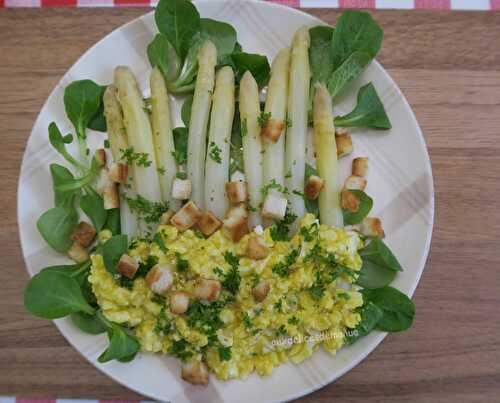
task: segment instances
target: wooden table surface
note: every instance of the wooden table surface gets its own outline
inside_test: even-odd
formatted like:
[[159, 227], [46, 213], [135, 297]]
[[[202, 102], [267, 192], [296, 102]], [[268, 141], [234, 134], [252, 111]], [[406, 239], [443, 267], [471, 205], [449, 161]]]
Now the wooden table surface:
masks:
[[[412, 401], [428, 402], [499, 401], [500, 393], [500, 13], [462, 12], [377, 11], [373, 13], [385, 31], [385, 39], [379, 59], [405, 93], [422, 127], [431, 155], [436, 193], [436, 217], [430, 257], [414, 298], [417, 310], [414, 326], [407, 333], [390, 335], [365, 361], [336, 382], [307, 397], [301, 401], [391, 402]], [[115, 383], [85, 361], [62, 337], [51, 322], [36, 319], [25, 312], [22, 301], [22, 292], [28, 278], [21, 255], [16, 218], [16, 190], [21, 160], [30, 130], [43, 103], [58, 80], [83, 52], [106, 34], [148, 10], [146, 9], [0, 9], [0, 296], [0, 395], [114, 399], [136, 399], [140, 396]], [[333, 24], [337, 11], [307, 10]]]

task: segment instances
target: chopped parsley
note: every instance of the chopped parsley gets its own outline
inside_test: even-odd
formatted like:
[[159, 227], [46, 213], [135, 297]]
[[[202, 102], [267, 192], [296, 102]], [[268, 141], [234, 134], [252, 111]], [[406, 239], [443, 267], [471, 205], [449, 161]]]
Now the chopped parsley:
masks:
[[272, 115], [271, 112], [261, 112], [260, 116], [257, 119], [257, 121], [259, 125], [261, 128], [265, 127]]
[[222, 301], [218, 301], [207, 303], [195, 300], [190, 305], [186, 314], [188, 326], [208, 336], [209, 340], [209, 345], [213, 345], [217, 343], [216, 331], [221, 328], [225, 325], [220, 318], [220, 312], [226, 303]]
[[292, 173], [290, 168], [285, 175], [286, 180], [287, 179], [292, 177]]
[[179, 340], [173, 340], [172, 345], [169, 351], [169, 353], [178, 358], [182, 361], [186, 363], [187, 359], [193, 356], [193, 351], [189, 350], [190, 345], [185, 339], [181, 339]]
[[138, 218], [143, 220], [147, 223], [151, 224], [159, 222], [162, 214], [168, 210], [169, 206], [168, 202], [153, 202], [148, 200], [140, 195], [135, 198], [125, 198], [132, 212], [136, 214]]
[[225, 252], [224, 257], [225, 261], [230, 265], [230, 269], [225, 276], [224, 280], [222, 282], [222, 286], [226, 289], [233, 294], [237, 293], [240, 287], [241, 277], [239, 273], [239, 258], [230, 252]]
[[173, 329], [173, 324], [171, 319], [166, 316], [165, 309], [164, 305], [163, 305], [154, 328], [154, 332], [158, 334], [169, 334]]
[[105, 140], [104, 141], [104, 148], [109, 149], [110, 147], [110, 143], [108, 139], [107, 139]]
[[251, 275], [250, 282], [251, 280], [251, 287], [253, 288], [257, 286], [260, 282], [260, 278], [258, 274], [256, 272], [252, 272]]
[[318, 224], [314, 223], [307, 227], [301, 227], [299, 231], [299, 233], [303, 238], [306, 242], [310, 242], [317, 238], [319, 233], [319, 229]]
[[221, 361], [229, 361], [231, 358], [231, 347], [218, 347], [218, 353], [220, 362]]
[[167, 170], [163, 167], [159, 167], [158, 166], [157, 171], [159, 174], [159, 175], [163, 175], [161, 176], [165, 175], [166, 171]]
[[284, 261], [279, 262], [272, 267], [272, 271], [276, 274], [281, 277], [286, 277], [290, 274], [291, 270], [291, 266], [295, 263], [300, 253], [299, 249], [294, 249], [290, 254], [286, 256]]
[[285, 125], [287, 129], [291, 127], [292, 127], [292, 121], [291, 119], [287, 117], [285, 120]]
[[153, 242], [157, 244], [161, 251], [166, 254], [168, 251], [168, 250], [163, 240], [162, 236], [160, 232], [158, 232], [154, 235], [153, 240]]
[[288, 324], [293, 325], [298, 325], [299, 323], [299, 319], [295, 316], [293, 316], [288, 319]]
[[120, 149], [121, 154], [122, 152], [121, 159], [128, 165], [132, 165], [134, 164], [138, 166], [148, 167], [151, 166], [152, 162], [149, 158], [149, 153], [143, 153], [135, 152], [133, 146], [125, 149]]
[[276, 302], [273, 306], [274, 309], [279, 312], [282, 313], [282, 307], [283, 309], [282, 303], [282, 299], [280, 299], [280, 300]]
[[211, 141], [209, 145], [209, 157], [215, 162], [219, 164], [223, 163], [222, 162], [221, 154], [222, 150], [215, 142]]
[[276, 333], [278, 337], [283, 337], [287, 336], [288, 333], [287, 332], [286, 326], [283, 324], [277, 329]]
[[316, 272], [316, 279], [312, 286], [308, 288], [308, 290], [310, 294], [314, 299], [318, 300], [322, 298], [325, 292], [325, 286], [324, 281], [321, 276], [320, 272]]
[[289, 193], [287, 188], [280, 184], [273, 178], [270, 182], [261, 188], [261, 193], [263, 198], [264, 198], [268, 195], [269, 191], [269, 190], [273, 189], [279, 192], [284, 194], [288, 194]]
[[224, 275], [224, 273], [220, 267], [215, 267], [213, 270], [214, 273], [219, 277], [223, 277]]
[[187, 178], [187, 173], [185, 172], [177, 172], [176, 174], [176, 178], [183, 180], [186, 180]]
[[248, 329], [252, 327], [252, 322], [250, 317], [248, 313], [246, 312], [244, 312], [243, 315], [243, 322], [246, 328]]
[[185, 272], [189, 268], [189, 264], [188, 260], [182, 258], [182, 255], [178, 252], [176, 252], [176, 267], [177, 271], [181, 272]]
[[284, 218], [276, 223], [270, 227], [270, 232], [271, 238], [275, 241], [289, 241], [289, 226], [297, 219], [297, 215], [291, 212], [289, 208], [287, 207], [286, 213]]

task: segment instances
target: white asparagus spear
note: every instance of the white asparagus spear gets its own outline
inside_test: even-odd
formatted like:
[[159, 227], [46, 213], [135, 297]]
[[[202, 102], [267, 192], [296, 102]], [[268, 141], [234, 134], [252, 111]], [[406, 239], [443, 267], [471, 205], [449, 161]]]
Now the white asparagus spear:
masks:
[[315, 92], [313, 109], [314, 127], [314, 134], [316, 154], [317, 168], [319, 175], [324, 181], [324, 186], [319, 195], [319, 206], [321, 223], [331, 226], [343, 227], [343, 218], [340, 203], [340, 197], [341, 187], [339, 179], [337, 152], [335, 133], [335, 129], [332, 117], [333, 115], [332, 100], [327, 88], [322, 84], [315, 85]]
[[217, 53], [215, 45], [210, 41], [206, 41], [201, 48], [198, 54], [198, 70], [191, 112], [188, 142], [187, 169], [188, 178], [191, 180], [192, 188], [191, 200], [201, 209], [204, 209], [204, 176], [207, 129], [214, 85], [215, 77], [215, 67], [217, 60]]
[[153, 140], [155, 147], [155, 153], [159, 171], [160, 184], [162, 199], [169, 202], [170, 209], [176, 210], [180, 207], [180, 203], [172, 198], [171, 192], [172, 184], [177, 172], [176, 162], [173, 155], [175, 151], [171, 120], [168, 94], [165, 81], [162, 74], [156, 66], [152, 71], [150, 76], [151, 98], [151, 123], [153, 134]]
[[[110, 149], [115, 163], [120, 163], [122, 154], [121, 150], [128, 148], [128, 144], [126, 132], [123, 121], [123, 117], [121, 108], [117, 98], [117, 88], [113, 85], [109, 85], [106, 90], [103, 97], [104, 110], [107, 126], [108, 138], [110, 145]], [[137, 235], [137, 219], [131, 212], [126, 199], [135, 197], [135, 187], [133, 183], [133, 167], [129, 166], [128, 173], [127, 186], [120, 186], [120, 212], [121, 232], [127, 235], [131, 238]]]
[[[305, 206], [303, 198], [300, 194], [293, 193], [294, 191], [303, 192], [304, 186], [305, 159], [306, 149], [306, 140], [308, 121], [308, 104], [310, 80], [310, 71], [308, 51], [310, 41], [308, 28], [304, 27], [296, 32], [293, 39], [290, 66], [288, 106], [287, 112], [291, 127], [287, 129], [286, 140], [285, 171], [287, 173], [286, 184], [289, 191], [289, 198], [291, 210], [299, 219], [305, 214]], [[291, 229], [294, 232], [297, 228], [297, 219]]]
[[151, 127], [148, 114], [145, 110], [144, 101], [136, 80], [131, 70], [125, 66], [118, 66], [115, 70], [114, 79], [114, 83], [118, 90], [118, 99], [122, 108], [124, 123], [126, 130], [129, 147], [133, 148], [134, 153], [140, 153], [147, 158], [141, 163], [136, 162], [133, 167], [134, 181], [137, 194], [150, 201], [155, 202], [162, 201], [160, 186]]
[[264, 112], [268, 119], [262, 128], [261, 133], [263, 148], [263, 181], [264, 185], [268, 184], [274, 179], [276, 183], [284, 186], [284, 178], [285, 138], [284, 134], [286, 129], [286, 113], [288, 90], [288, 83], [290, 52], [289, 49], [283, 49], [277, 55], [273, 61]]
[[229, 178], [230, 143], [232, 126], [235, 109], [235, 91], [234, 74], [231, 67], [227, 66], [221, 69], [217, 74], [210, 123], [208, 149], [206, 160], [205, 173], [205, 209], [211, 212], [220, 219], [223, 219], [227, 210], [229, 205], [227, 197], [225, 195], [225, 185]]
[[260, 114], [259, 93], [258, 86], [254, 78], [248, 70], [243, 76], [240, 83], [239, 96], [239, 104], [242, 132], [243, 155], [245, 174], [248, 187], [249, 203], [251, 208], [249, 223], [252, 228], [262, 223], [261, 217], [259, 211], [262, 200], [262, 195], [261, 191], [263, 182], [262, 169], [262, 146], [260, 136], [260, 128], [258, 122], [258, 118]]

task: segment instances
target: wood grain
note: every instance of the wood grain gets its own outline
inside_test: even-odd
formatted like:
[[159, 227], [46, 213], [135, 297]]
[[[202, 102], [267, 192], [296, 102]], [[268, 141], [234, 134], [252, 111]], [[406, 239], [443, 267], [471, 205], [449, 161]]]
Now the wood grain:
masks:
[[[413, 108], [422, 127], [431, 154], [436, 190], [436, 220], [430, 258], [414, 298], [418, 314], [413, 328], [406, 333], [390, 335], [365, 361], [339, 380], [302, 400], [306, 402], [340, 401], [345, 402], [481, 402], [498, 401], [500, 389], [500, 185], [500, 13], [389, 11], [372, 13], [385, 29], [385, 41], [379, 59], [399, 84]], [[88, 364], [63, 338], [52, 324], [29, 316], [22, 306], [22, 291], [27, 279], [19, 245], [16, 218], [16, 189], [22, 154], [32, 125], [44, 101], [60, 77], [84, 51], [103, 36], [146, 10], [120, 9], [85, 9], [0, 10], [0, 203], [0, 277], [2, 301], [0, 308], [0, 394], [86, 398], [136, 399], [141, 397], [115, 383]], [[334, 23], [338, 13], [333, 10], [308, 10], [328, 22]]]

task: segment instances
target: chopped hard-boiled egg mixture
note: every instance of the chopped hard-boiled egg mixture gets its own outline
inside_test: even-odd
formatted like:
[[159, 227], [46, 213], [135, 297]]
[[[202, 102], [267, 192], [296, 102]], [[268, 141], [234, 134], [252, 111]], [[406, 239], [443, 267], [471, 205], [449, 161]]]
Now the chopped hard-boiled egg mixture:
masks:
[[[271, 374], [273, 368], [289, 360], [298, 363], [309, 357], [321, 345], [333, 355], [343, 345], [345, 332], [355, 327], [360, 320], [360, 315], [354, 310], [362, 305], [362, 295], [352, 285], [362, 264], [358, 251], [364, 244], [355, 232], [320, 225], [313, 215], [309, 214], [302, 219], [300, 231], [289, 241], [273, 241], [268, 227], [259, 238], [264, 240], [268, 250], [267, 256], [258, 260], [247, 257], [248, 242], [255, 233], [245, 236], [235, 244], [219, 230], [206, 240], [190, 229], [182, 233], [172, 226], [161, 224], [153, 240], [134, 241], [128, 255], [140, 261], [143, 273], [152, 267], [170, 273], [161, 295], [154, 292], [163, 288], [153, 284], [149, 274], [125, 283], [117, 281], [106, 269], [101, 255], [93, 255], [90, 281], [99, 305], [108, 320], [133, 328], [143, 351], [170, 354], [183, 360], [183, 377], [195, 383], [206, 383], [206, 366], [223, 380], [246, 377], [255, 370], [261, 376]], [[219, 288], [206, 293], [198, 287], [219, 283]], [[200, 366], [204, 367], [200, 378]]]

